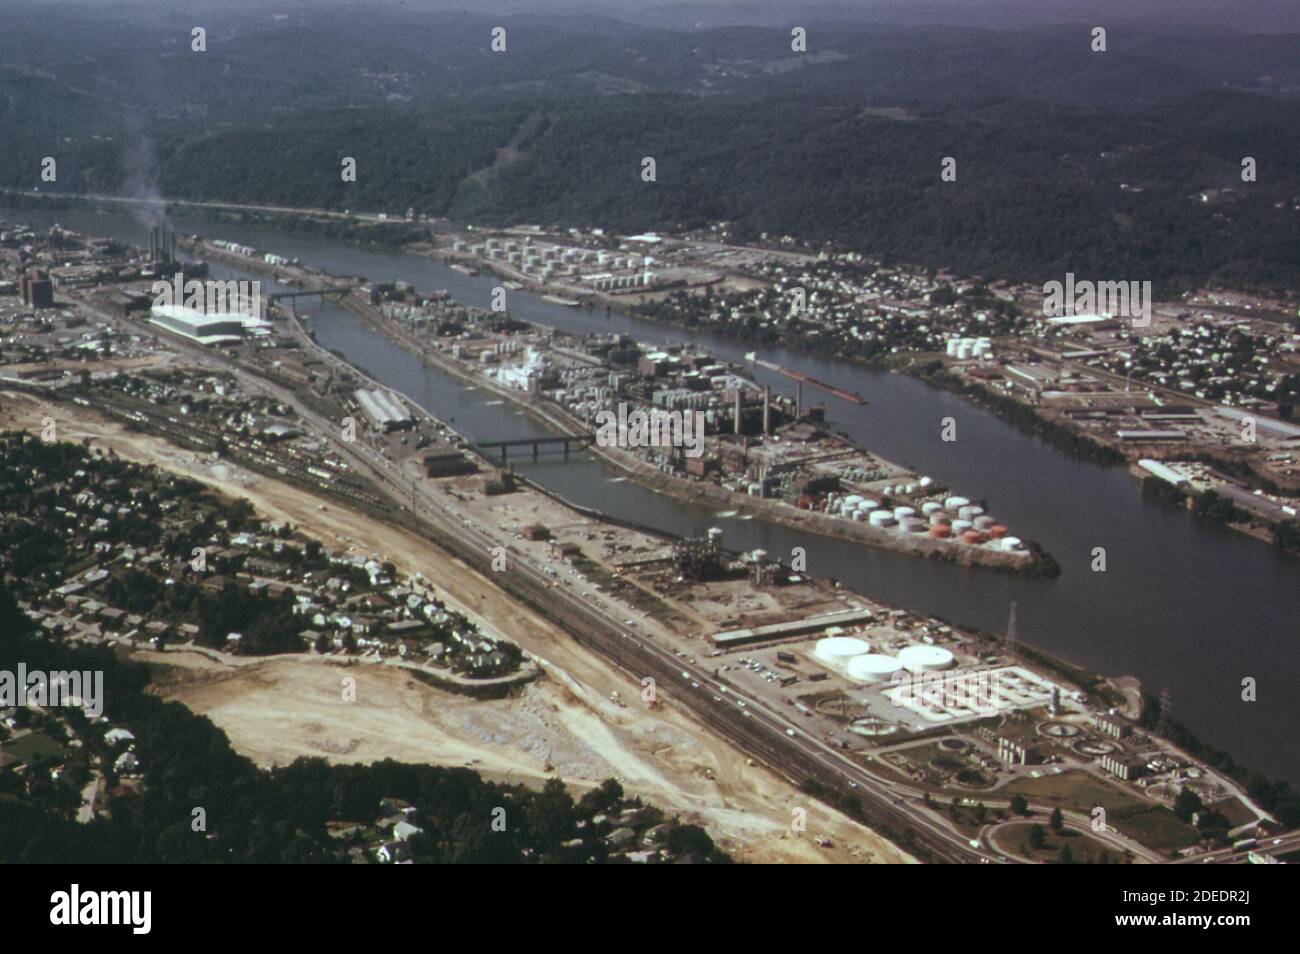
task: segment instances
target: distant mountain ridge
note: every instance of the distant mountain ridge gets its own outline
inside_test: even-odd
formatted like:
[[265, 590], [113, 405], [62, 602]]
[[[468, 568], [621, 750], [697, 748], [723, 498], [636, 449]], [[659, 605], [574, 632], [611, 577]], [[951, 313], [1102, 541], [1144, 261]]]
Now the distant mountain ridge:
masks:
[[[179, 11], [90, 13], [84, 8], [17, 9], [0, 40], [0, 185], [35, 187], [42, 156], [59, 159], [58, 191], [112, 192], [444, 215], [492, 224], [523, 220], [636, 229], [679, 229], [726, 221], [743, 237], [786, 233], [913, 261], [1017, 277], [1094, 268], [1176, 287], [1208, 281], [1295, 287], [1300, 269], [1300, 35], [1272, 36], [1189, 29], [1174, 34], [1111, 28], [1104, 54], [1091, 51], [1089, 29], [1076, 25], [1000, 30], [941, 27], [808, 27], [808, 54], [792, 52], [788, 29], [740, 25], [687, 32], [639, 26], [617, 18], [530, 13], [504, 17], [403, 7], [306, 7], [301, 19], [265, 8], [225, 8], [208, 21], [208, 52], [190, 51], [191, 16]], [[358, 159], [358, 182], [342, 183], [338, 166], [345, 155]], [[643, 156], [656, 157], [658, 182], [641, 183], [638, 169]], [[940, 159], [957, 158], [958, 181], [940, 182]], [[490, 30], [505, 25], [507, 52], [489, 50]], [[1241, 160], [1257, 159], [1258, 182], [1240, 181]]]

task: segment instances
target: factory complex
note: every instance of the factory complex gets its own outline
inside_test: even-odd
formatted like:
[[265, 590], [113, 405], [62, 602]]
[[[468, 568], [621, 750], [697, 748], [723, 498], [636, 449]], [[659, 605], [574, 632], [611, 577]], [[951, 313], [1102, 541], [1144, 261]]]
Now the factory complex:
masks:
[[[798, 525], [815, 532], [916, 553], [936, 553], [957, 561], [992, 563], [1028, 571], [1042, 558], [979, 500], [953, 492], [936, 479], [905, 469], [853, 444], [828, 425], [825, 404], [813, 402], [805, 392], [813, 387], [849, 399], [832, 386], [798, 376], [791, 396], [756, 381], [748, 367], [720, 360], [704, 349], [687, 345], [648, 346], [621, 334], [570, 335], [396, 288], [388, 287], [372, 305], [379, 319], [421, 354], [476, 382], [484, 382], [563, 434], [594, 435], [593, 448], [630, 473], [666, 493], [705, 495], [720, 507], [750, 508], [756, 517]], [[637, 428], [618, 428], [619, 440], [610, 440], [609, 421], [658, 416], [702, 421], [703, 428], [680, 429], [683, 441], [633, 440]]]

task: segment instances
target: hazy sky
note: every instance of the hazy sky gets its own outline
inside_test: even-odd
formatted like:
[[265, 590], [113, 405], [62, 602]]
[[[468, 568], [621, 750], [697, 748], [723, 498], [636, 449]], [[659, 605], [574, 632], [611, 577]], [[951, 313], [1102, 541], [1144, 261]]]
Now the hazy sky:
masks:
[[0, 0], [5, 6], [76, 5], [104, 8], [159, 7], [174, 11], [256, 9], [269, 13], [311, 7], [382, 6], [437, 10], [464, 10], [480, 13], [598, 12], [663, 27], [691, 28], [729, 23], [786, 24], [800, 20], [850, 19], [903, 24], [943, 23], [963, 26], [1001, 28], [1029, 27], [1055, 22], [1113, 22], [1141, 20], [1152, 26], [1166, 25], [1172, 28], [1203, 24], [1252, 32], [1300, 32], [1300, 0], [706, 0], [702, 2], [675, 0]]

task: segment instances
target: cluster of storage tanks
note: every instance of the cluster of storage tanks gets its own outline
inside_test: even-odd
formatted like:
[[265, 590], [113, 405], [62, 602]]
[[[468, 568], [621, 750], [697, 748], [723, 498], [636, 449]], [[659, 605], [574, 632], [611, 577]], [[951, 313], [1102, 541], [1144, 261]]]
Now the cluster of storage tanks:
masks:
[[[895, 528], [904, 533], [927, 533], [932, 539], [958, 541], [970, 545], [981, 545], [993, 541], [999, 548], [1010, 551], [1022, 549], [1022, 542], [1009, 534], [1009, 530], [964, 496], [950, 496], [941, 501], [933, 500], [921, 503], [919, 513], [916, 507], [903, 505], [883, 509], [879, 502], [858, 494], [843, 496], [833, 493], [827, 497], [826, 511], [846, 519], [864, 521], [878, 528]], [[929, 477], [923, 477], [916, 483], [901, 484], [883, 488], [884, 495], [923, 493], [932, 483]]]
[[830, 668], [847, 676], [850, 680], [861, 683], [873, 683], [887, 681], [897, 672], [917, 674], [951, 668], [956, 662], [950, 651], [941, 647], [924, 644], [909, 645], [895, 655], [872, 652], [869, 644], [859, 637], [826, 637], [816, 643], [813, 655]]
[[991, 339], [987, 337], [953, 337], [946, 340], [946, 352], [948, 356], [961, 360], [971, 360], [991, 356], [992, 350]]

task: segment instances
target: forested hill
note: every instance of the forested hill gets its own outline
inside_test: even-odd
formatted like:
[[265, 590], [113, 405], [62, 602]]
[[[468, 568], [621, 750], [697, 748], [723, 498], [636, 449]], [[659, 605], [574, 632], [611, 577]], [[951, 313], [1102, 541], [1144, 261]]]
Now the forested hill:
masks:
[[[1300, 37], [1112, 26], [1104, 54], [1090, 50], [1090, 26], [1068, 24], [1020, 30], [873, 27], [855, 23], [810, 26], [806, 54], [791, 52], [789, 27], [723, 27], [686, 32], [636, 25], [605, 17], [537, 14], [499, 17], [348, 6], [285, 16], [237, 7], [210, 18], [206, 53], [190, 52], [191, 14], [140, 20], [58, 6], [9, 16], [0, 44], [0, 185], [59, 191], [97, 191], [442, 215], [483, 223], [532, 222], [632, 229], [678, 229], [728, 221], [740, 239], [773, 232], [836, 243], [889, 258], [1019, 278], [1086, 272], [1146, 277], [1166, 287], [1211, 281], [1238, 285], [1295, 286], [1300, 255]], [[57, 183], [38, 180], [44, 156], [59, 159]], [[345, 155], [357, 159], [357, 182], [343, 183], [339, 165]], [[507, 52], [489, 51], [491, 29], [505, 24]], [[657, 182], [641, 181], [642, 158], [657, 160]], [[957, 160], [957, 181], [939, 179], [944, 156]], [[1245, 157], [1256, 160], [1256, 182], [1241, 180]]]

